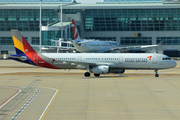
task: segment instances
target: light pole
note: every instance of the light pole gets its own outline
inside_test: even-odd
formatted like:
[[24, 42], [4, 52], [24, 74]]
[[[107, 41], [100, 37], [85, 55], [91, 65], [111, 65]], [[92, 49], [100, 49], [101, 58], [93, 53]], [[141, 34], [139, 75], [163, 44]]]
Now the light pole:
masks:
[[63, 40], [63, 28], [62, 15], [62, 1], [64, 0], [60, 0], [61, 2], [61, 40]]
[[42, 24], [41, 19], [42, 19], [41, 16], [42, 16], [41, 13], [42, 4], [42, 0], [40, 0], [40, 14], [39, 25], [40, 29], [38, 30], [40, 30], [39, 34], [40, 46], [40, 54], [41, 52], [41, 43], [42, 45], [41, 40], [41, 25], [42, 27], [41, 22]]

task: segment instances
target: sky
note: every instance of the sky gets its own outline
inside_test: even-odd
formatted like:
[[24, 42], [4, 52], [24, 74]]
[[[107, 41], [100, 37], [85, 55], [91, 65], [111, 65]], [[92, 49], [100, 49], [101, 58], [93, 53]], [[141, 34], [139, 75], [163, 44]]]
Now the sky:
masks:
[[86, 3], [92, 3], [101, 2], [103, 0], [76, 0], [77, 2]]

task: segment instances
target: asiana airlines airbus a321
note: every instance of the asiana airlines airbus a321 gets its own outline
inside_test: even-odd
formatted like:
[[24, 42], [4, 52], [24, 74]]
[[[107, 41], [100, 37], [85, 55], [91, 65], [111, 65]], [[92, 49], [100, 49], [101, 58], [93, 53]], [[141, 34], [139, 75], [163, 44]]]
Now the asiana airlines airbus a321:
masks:
[[9, 56], [9, 58], [17, 61], [37, 66], [54, 69], [85, 69], [88, 71], [84, 73], [85, 78], [86, 77], [90, 77], [90, 73], [94, 73], [95, 78], [100, 76], [100, 74], [110, 74], [108, 73], [122, 74], [124, 73], [126, 69], [134, 69], [139, 70], [137, 69], [146, 70], [154, 70], [155, 72], [155, 77], [159, 77], [158, 72], [158, 70], [165, 69], [173, 68], [177, 65], [175, 61], [171, 60], [168, 56], [162, 54], [148, 53], [37, 53], [28, 43], [24, 38], [19, 31], [15, 30], [12, 30], [12, 35], [16, 52], [16, 54], [14, 55]]

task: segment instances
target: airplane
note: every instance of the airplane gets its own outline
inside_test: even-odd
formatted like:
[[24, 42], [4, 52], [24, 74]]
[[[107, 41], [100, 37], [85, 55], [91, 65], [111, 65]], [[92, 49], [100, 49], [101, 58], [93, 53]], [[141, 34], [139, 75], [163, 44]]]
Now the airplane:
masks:
[[[83, 40], [81, 39], [76, 25], [74, 19], [72, 19], [72, 24], [74, 40], [70, 41], [62, 41], [52, 40], [50, 41], [65, 43], [69, 44], [72, 43], [75, 48], [71, 47], [65, 47], [61, 46], [58, 48], [65, 49], [75, 49], [80, 52], [83, 53], [99, 53], [120, 52], [126, 51], [132, 49], [139, 49], [151, 47], [155, 47], [161, 45], [162, 45], [163, 41], [162, 41], [157, 45], [151, 45], [137, 46], [133, 46], [121, 47], [119, 43], [114, 41], [97, 41]], [[56, 46], [50, 46], [53, 47], [58, 47]]]
[[159, 77], [158, 70], [165, 69], [173, 68], [177, 65], [175, 61], [171, 60], [168, 56], [162, 54], [148, 53], [95, 53], [37, 53], [28, 43], [22, 35], [18, 30], [11, 30], [15, 49], [16, 50], [16, 54], [14, 55], [10, 55], [9, 58], [17, 61], [37, 66], [54, 69], [84, 69], [88, 71], [84, 73], [85, 78], [86, 77], [90, 77], [91, 73], [94, 73], [95, 78], [100, 76], [100, 74], [107, 74], [111, 73], [118, 74], [122, 74], [124, 73], [126, 69], [132, 69], [139, 70], [137, 69], [148, 70], [154, 70], [155, 72], [155, 77]]

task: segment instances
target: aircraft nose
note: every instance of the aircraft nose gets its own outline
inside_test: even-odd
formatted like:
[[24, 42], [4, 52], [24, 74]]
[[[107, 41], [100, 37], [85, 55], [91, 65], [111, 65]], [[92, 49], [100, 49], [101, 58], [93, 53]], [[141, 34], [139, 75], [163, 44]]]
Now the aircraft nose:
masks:
[[174, 61], [172, 61], [171, 65], [173, 66], [171, 67], [176, 67], [177, 63]]

